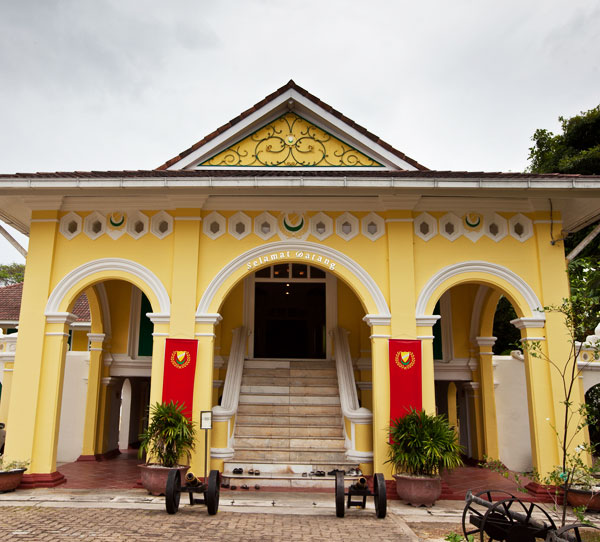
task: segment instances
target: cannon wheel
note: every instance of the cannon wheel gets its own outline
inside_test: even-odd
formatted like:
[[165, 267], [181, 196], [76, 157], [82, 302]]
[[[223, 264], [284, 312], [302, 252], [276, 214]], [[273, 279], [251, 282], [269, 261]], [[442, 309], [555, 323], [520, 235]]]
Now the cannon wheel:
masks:
[[180, 501], [181, 489], [181, 475], [179, 469], [171, 469], [169, 472], [166, 485], [165, 496], [166, 511], [170, 514], [175, 514], [178, 510]]
[[375, 473], [373, 479], [373, 485], [374, 501], [376, 513], [376, 517], [382, 519], [386, 517], [387, 505], [386, 486], [384, 477], [382, 473]]
[[[478, 504], [467, 499], [467, 503], [463, 512], [462, 521], [463, 533], [466, 540], [469, 535], [475, 535], [480, 533], [480, 528], [470, 524], [469, 517], [471, 515], [475, 516], [481, 522], [489, 508], [485, 508]], [[517, 498], [513, 495], [503, 490], [487, 490], [478, 493], [472, 496], [489, 502], [491, 506], [494, 501], [491, 494], [500, 495], [506, 498]]]
[[[556, 531], [556, 525], [546, 510], [534, 503], [525, 503], [515, 497], [495, 502], [483, 518], [480, 529], [482, 542], [486, 542], [485, 535], [489, 535], [487, 541], [528, 542], [533, 542], [540, 537], [545, 539], [548, 531]], [[533, 518], [534, 511], [545, 516], [542, 521], [546, 527], [539, 528], [540, 521]], [[517, 520], [510, 516], [511, 512], [524, 516], [523, 520]]]
[[[587, 524], [578, 523], [567, 525], [550, 534], [549, 541], [554, 542], [581, 542], [582, 540], [580, 529], [593, 529], [600, 530], [600, 528], [591, 524]], [[567, 533], [572, 530], [574, 533]]]
[[218, 470], [211, 470], [209, 474], [208, 481], [205, 498], [207, 509], [209, 515], [213, 515], [217, 514], [219, 504], [220, 492], [220, 474]]
[[344, 476], [340, 471], [336, 472], [335, 485], [335, 493], [336, 515], [338, 517], [343, 518], [345, 513], [344, 492]]

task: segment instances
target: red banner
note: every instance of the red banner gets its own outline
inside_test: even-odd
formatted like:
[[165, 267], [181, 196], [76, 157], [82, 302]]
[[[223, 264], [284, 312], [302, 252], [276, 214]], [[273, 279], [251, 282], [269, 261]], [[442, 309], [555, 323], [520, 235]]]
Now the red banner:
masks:
[[165, 346], [165, 356], [162, 400], [165, 402], [174, 401], [185, 405], [184, 412], [190, 420], [192, 416], [193, 402], [194, 380], [198, 345], [198, 341], [194, 339], [173, 339], [167, 338]]
[[422, 409], [422, 381], [421, 358], [421, 340], [409, 340], [389, 339], [390, 388], [390, 420], [402, 417], [408, 412], [411, 407], [418, 411]]

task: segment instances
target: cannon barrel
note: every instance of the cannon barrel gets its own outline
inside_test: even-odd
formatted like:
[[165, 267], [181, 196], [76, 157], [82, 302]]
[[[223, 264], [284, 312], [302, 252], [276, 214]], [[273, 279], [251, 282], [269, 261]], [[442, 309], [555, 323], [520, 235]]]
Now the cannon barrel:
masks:
[[185, 477], [186, 483], [187, 486], [192, 487], [196, 487], [200, 486], [201, 482], [198, 479], [192, 472], [188, 472]]
[[[508, 517], [515, 521], [528, 524], [535, 528], [543, 529], [547, 527], [545, 523], [529, 516], [524, 513], [505, 509], [504, 512]], [[473, 495], [470, 490], [468, 491], [465, 498], [466, 504], [475, 503], [486, 508], [491, 509], [495, 503], [485, 500]]]

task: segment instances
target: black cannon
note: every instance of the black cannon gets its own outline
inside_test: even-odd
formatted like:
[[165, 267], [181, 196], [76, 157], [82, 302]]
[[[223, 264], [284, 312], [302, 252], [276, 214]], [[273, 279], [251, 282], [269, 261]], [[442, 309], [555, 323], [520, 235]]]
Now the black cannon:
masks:
[[[585, 528], [598, 529], [591, 525], [573, 524], [558, 529], [550, 515], [545, 509], [534, 503], [525, 503], [513, 495], [499, 490], [487, 490], [475, 495], [468, 491], [465, 499], [466, 504], [462, 517], [463, 532], [466, 539], [470, 536], [479, 535], [481, 542], [533, 542], [537, 540], [543, 540], [549, 542], [582, 542], [580, 531]], [[494, 500], [492, 495], [500, 496], [500, 500]]]
[[[335, 493], [336, 513], [337, 517], [344, 517], [345, 512], [345, 508], [358, 507], [364, 509], [366, 506], [367, 497], [374, 497], [374, 501], [377, 518], [385, 518], [387, 509], [387, 501], [384, 475], [380, 473], [375, 473], [373, 477], [373, 492], [369, 488], [365, 478], [361, 478], [350, 486], [347, 493], [345, 492], [344, 481], [344, 474], [341, 472], [336, 472], [335, 485]], [[362, 498], [359, 500], [353, 500], [352, 498], [357, 496]], [[345, 496], [347, 496], [347, 500], [345, 503]]]
[[[181, 476], [179, 469], [171, 469], [168, 475], [165, 494], [165, 503], [167, 513], [174, 514], [179, 510], [180, 497], [182, 492], [188, 492], [190, 505], [199, 504], [205, 504], [209, 515], [215, 515], [218, 510], [220, 491], [221, 476], [219, 470], [211, 470], [207, 480], [203, 482], [196, 478], [192, 473], [187, 473], [185, 483], [182, 487]], [[194, 494], [202, 494], [202, 498], [196, 498]]]

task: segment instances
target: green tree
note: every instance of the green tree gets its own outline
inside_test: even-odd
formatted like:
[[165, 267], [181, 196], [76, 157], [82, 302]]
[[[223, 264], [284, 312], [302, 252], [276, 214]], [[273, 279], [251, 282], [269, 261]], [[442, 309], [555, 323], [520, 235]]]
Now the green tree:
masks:
[[562, 134], [555, 134], [545, 129], [537, 129], [533, 136], [534, 146], [530, 148], [528, 172], [537, 173], [550, 173], [583, 174], [587, 175], [600, 174], [600, 104], [594, 108], [569, 118], [559, 117], [562, 129]]
[[17, 263], [13, 263], [7, 264], [0, 265], [0, 285], [4, 286], [18, 283], [23, 282], [24, 278], [25, 265]]
[[[562, 133], [556, 135], [545, 129], [537, 129], [532, 138], [534, 146], [530, 148], [528, 171], [534, 173], [558, 173], [591, 175], [600, 173], [600, 104], [594, 108], [569, 118], [559, 117]], [[600, 243], [597, 236], [569, 265], [569, 273], [572, 295], [592, 299], [591, 318], [589, 324], [590, 329], [585, 330], [585, 334], [591, 334], [600, 314]], [[570, 233], [564, 241], [565, 249], [567, 254], [574, 248], [589, 234], [596, 224], [592, 224], [578, 231]]]

